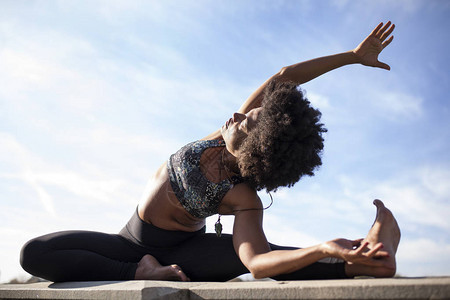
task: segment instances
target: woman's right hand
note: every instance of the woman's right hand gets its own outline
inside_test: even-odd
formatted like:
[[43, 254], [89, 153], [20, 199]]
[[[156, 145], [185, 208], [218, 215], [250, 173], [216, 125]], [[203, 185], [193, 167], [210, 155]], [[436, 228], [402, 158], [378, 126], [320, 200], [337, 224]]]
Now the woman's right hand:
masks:
[[357, 58], [360, 63], [364, 65], [369, 66], [381, 68], [388, 70], [391, 70], [389, 65], [378, 60], [378, 56], [382, 51], [386, 47], [391, 43], [393, 39], [392, 34], [387, 40], [387, 38], [393, 31], [396, 26], [389, 21], [383, 27], [383, 23], [381, 23], [372, 31], [370, 35], [365, 38], [353, 51]]
[[341, 239], [335, 239], [322, 244], [322, 246], [326, 254], [332, 257], [340, 258], [349, 263], [354, 263], [361, 264], [378, 267], [385, 267], [389, 268], [392, 267], [387, 261], [382, 259], [382, 258], [390, 256], [388, 252], [382, 250], [384, 244], [380, 243], [377, 244], [371, 249], [368, 248], [369, 243], [362, 240], [364, 239], [353, 240]]

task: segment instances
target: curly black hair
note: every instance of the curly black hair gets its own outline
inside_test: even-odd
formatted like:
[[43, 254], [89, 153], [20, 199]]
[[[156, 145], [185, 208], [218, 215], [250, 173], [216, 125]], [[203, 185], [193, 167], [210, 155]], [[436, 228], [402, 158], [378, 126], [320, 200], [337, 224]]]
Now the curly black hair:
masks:
[[281, 82], [273, 79], [265, 89], [261, 112], [257, 126], [251, 130], [239, 149], [238, 163], [241, 174], [246, 180], [248, 184], [257, 190], [261, 190], [265, 188], [268, 192], [275, 191], [280, 187], [285, 186], [291, 187], [304, 175], [313, 176], [315, 169], [322, 164], [321, 155], [324, 147], [322, 134], [328, 130], [320, 123], [321, 112], [311, 106], [301, 89], [294, 82]]

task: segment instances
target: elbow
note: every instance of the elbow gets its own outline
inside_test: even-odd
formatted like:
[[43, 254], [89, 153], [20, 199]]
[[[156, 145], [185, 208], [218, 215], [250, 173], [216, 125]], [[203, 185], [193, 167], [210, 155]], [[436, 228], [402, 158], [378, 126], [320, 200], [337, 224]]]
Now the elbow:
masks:
[[266, 276], [260, 273], [252, 272], [251, 271], [251, 275], [252, 275], [254, 279], [258, 280], [269, 277], [270, 276]]
[[253, 278], [258, 279], [262, 279], [270, 276], [265, 275], [264, 272], [263, 272], [256, 270], [250, 270], [250, 272], [253, 277]]
[[282, 67], [278, 73], [277, 76], [278, 78], [282, 78], [286, 76], [286, 74], [288, 71], [288, 67]]
[[261, 279], [269, 277], [272, 274], [269, 274], [268, 270], [264, 268], [263, 267], [253, 263], [249, 266], [248, 267], [249, 270], [252, 276], [256, 279]]
[[278, 81], [292, 81], [291, 71], [289, 67], [282, 67], [278, 73], [274, 76]]

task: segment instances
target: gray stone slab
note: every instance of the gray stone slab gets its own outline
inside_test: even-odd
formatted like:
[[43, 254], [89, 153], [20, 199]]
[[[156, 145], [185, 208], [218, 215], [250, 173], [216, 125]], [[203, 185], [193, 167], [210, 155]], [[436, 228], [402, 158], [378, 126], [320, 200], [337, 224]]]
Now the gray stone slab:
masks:
[[450, 277], [430, 277], [424, 278], [363, 279], [339, 280], [289, 281], [271, 281], [210, 283], [202, 282], [187, 283], [159, 281], [130, 281], [78, 282], [56, 283], [45, 282], [30, 284], [8, 284], [0, 285], [0, 299], [188, 299], [192, 300], [199, 299], [450, 299]]
[[296, 281], [249, 282], [235, 283], [229, 283], [201, 285], [191, 288], [191, 299], [450, 299], [450, 277], [437, 277], [435, 278], [408, 278], [374, 279], [332, 280]]
[[189, 299], [189, 288], [203, 283], [188, 283], [161, 281], [95, 281], [91, 282], [73, 282], [57, 283], [45, 282], [30, 284], [10, 284], [0, 285], [0, 299], [131, 299]]

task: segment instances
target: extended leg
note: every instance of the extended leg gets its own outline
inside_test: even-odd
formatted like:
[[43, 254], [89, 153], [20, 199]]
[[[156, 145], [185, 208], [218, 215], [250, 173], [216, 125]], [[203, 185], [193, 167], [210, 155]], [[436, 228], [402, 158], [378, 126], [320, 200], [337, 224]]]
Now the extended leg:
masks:
[[[220, 238], [213, 234], [202, 234], [172, 249], [151, 253], [163, 264], [170, 264], [175, 263], [179, 265], [190, 279], [194, 281], [226, 281], [249, 272], [247, 268], [241, 262], [234, 249], [231, 235], [227, 234], [223, 234]], [[338, 262], [330, 263], [322, 262], [318, 262], [295, 272], [274, 277], [274, 279], [281, 280], [327, 279], [336, 278], [342, 278], [346, 277], [344, 270], [344, 262]], [[285, 247], [269, 244], [273, 250], [280, 250], [297, 249], [292, 247]]]

